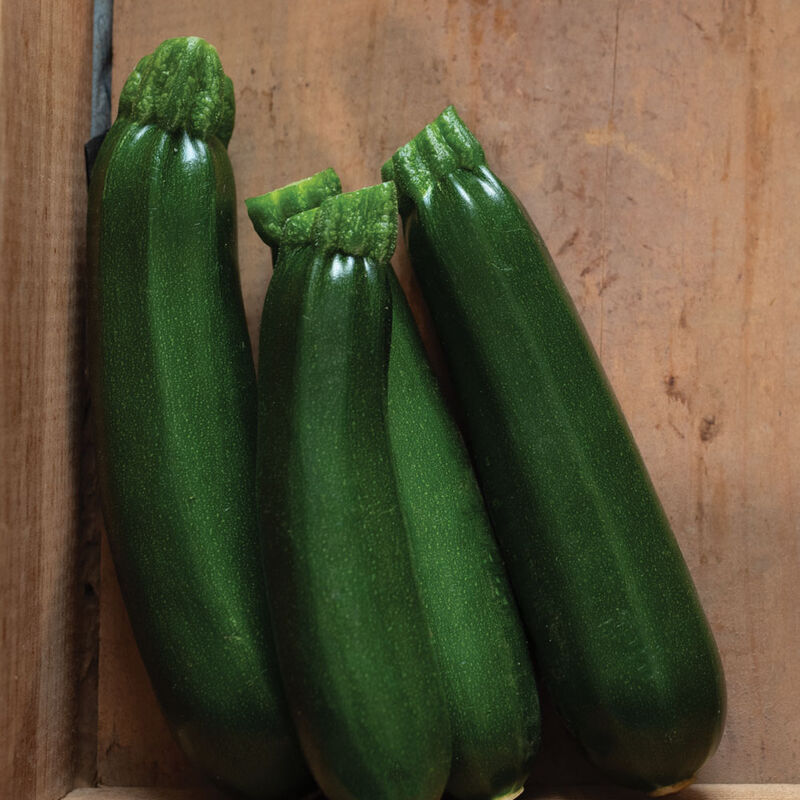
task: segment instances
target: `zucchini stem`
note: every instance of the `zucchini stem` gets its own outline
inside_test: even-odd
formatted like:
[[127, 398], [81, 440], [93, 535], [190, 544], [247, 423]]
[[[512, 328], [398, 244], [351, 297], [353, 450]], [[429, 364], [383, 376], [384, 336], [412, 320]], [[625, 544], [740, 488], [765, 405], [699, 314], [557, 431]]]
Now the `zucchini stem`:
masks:
[[249, 217], [257, 234], [271, 249], [281, 244], [285, 224], [291, 217], [318, 206], [325, 200], [341, 193], [341, 185], [338, 175], [331, 167], [309, 177], [245, 201]]
[[142, 58], [128, 78], [120, 95], [119, 115], [143, 125], [154, 124], [170, 133], [182, 130], [193, 137], [206, 140], [214, 136], [227, 146], [233, 131], [235, 114], [235, 102], [231, 79], [226, 76], [215, 48], [200, 37], [179, 37], [163, 41], [154, 52]]

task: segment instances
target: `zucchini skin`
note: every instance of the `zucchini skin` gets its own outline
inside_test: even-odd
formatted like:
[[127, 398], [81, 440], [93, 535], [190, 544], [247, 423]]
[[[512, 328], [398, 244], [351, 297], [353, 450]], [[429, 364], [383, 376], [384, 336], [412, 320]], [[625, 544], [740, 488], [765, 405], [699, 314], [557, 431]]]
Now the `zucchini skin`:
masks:
[[401, 149], [383, 170], [399, 184], [407, 247], [444, 351], [465, 421], [467, 439], [523, 618], [533, 640], [537, 666], [566, 722], [593, 761], [620, 782], [647, 791], [661, 791], [690, 779], [719, 744], [725, 713], [725, 690], [720, 658], [688, 571], [631, 434], [577, 314], [541, 238], [520, 204], [485, 164], [480, 147], [450, 108], [415, 141]]
[[[307, 761], [322, 791], [333, 800], [435, 800], [444, 791], [451, 757], [449, 726], [427, 628], [416, 591], [393, 475], [385, 423], [391, 300], [385, 261], [316, 246], [284, 243], [267, 294], [260, 328], [258, 477], [264, 558], [276, 642], [287, 696]], [[396, 234], [396, 206], [392, 192], [392, 222]]]
[[90, 188], [88, 224], [90, 382], [100, 485], [108, 540], [134, 634], [157, 697], [177, 741], [193, 763], [222, 785], [252, 798], [296, 797], [314, 787], [299, 749], [280, 683], [260, 562], [255, 482], [256, 382], [238, 278], [234, 180], [225, 145], [215, 134], [204, 140], [179, 127], [169, 130], [120, 115], [106, 138], [94, 168]]
[[427, 359], [408, 304], [394, 273], [390, 273], [392, 296], [392, 332], [389, 367], [388, 426], [393, 465], [420, 595], [433, 638], [450, 714], [454, 752], [447, 792], [460, 800], [479, 800], [514, 795], [522, 790], [540, 741], [539, 703], [528, 645], [466, 448], [449, 413]]

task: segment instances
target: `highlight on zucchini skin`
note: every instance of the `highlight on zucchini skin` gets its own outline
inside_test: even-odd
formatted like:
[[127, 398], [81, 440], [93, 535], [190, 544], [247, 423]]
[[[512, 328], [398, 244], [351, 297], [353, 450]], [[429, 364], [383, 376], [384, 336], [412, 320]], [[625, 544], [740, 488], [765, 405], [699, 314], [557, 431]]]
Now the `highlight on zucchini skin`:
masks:
[[157, 698], [179, 745], [197, 767], [223, 786], [253, 798], [294, 798], [311, 790], [313, 783], [303, 760], [280, 683], [261, 566], [255, 491], [256, 381], [238, 277], [234, 178], [226, 149], [234, 118], [232, 87], [212, 46], [197, 38], [170, 39], [141, 61], [122, 90], [119, 114], [103, 144], [92, 173], [88, 211], [90, 385], [100, 487], [108, 540], [134, 634]]
[[[446, 790], [460, 800], [481, 800], [520, 793], [539, 745], [540, 725], [538, 697], [526, 639], [466, 449], [447, 408], [428, 361], [403, 291], [392, 270], [387, 268], [392, 296], [392, 322], [388, 373], [387, 422], [393, 467], [418, 589], [430, 627], [451, 721], [454, 757]], [[335, 173], [330, 169], [246, 202], [250, 216], [262, 239], [273, 247], [273, 263], [278, 262], [278, 247], [287, 241], [308, 242], [318, 204], [341, 189]]]
[[386, 184], [326, 199], [318, 208], [291, 217], [286, 223], [262, 315], [259, 364], [258, 488], [265, 570], [281, 672], [304, 754], [321, 789], [332, 800], [437, 800], [444, 790], [451, 759], [449, 724], [430, 639], [417, 592], [393, 476], [385, 421], [391, 306], [387, 269], [398, 231], [394, 186]]
[[539, 676], [545, 681], [562, 716], [592, 761], [621, 783], [652, 792], [674, 791], [690, 779], [718, 746], [726, 713], [724, 679], [718, 652], [684, 560], [627, 425], [573, 305], [538, 232], [516, 198], [488, 168], [480, 145], [451, 107], [383, 165], [383, 178], [397, 183], [408, 251], [442, 346], [465, 421], [467, 441], [524, 620], [533, 642]]

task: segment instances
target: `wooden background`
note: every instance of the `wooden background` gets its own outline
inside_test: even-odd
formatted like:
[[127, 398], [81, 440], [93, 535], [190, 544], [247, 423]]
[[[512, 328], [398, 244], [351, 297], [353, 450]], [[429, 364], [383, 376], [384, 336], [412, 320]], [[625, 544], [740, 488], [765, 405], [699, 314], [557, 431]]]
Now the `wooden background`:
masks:
[[[170, 35], [201, 34], [216, 45], [236, 88], [238, 121], [230, 149], [241, 199], [333, 165], [348, 191], [376, 181], [382, 161], [452, 101], [484, 144], [491, 167], [520, 195], [549, 245], [614, 385], [685, 553], [722, 651], [729, 689], [729, 723], [718, 753], [699, 774], [702, 783], [800, 782], [800, 616], [797, 611], [800, 526], [796, 520], [800, 382], [800, 340], [795, 331], [800, 301], [798, 201], [800, 194], [800, 5], [793, 0], [592, 0], [394, 2], [299, 0], [287, 4], [236, 0], [116, 0], [114, 24], [114, 97], [137, 59]], [[4, 116], [3, 190], [4, 303], [4, 376], [3, 438], [16, 472], [3, 479], [3, 504], [19, 511], [4, 526], [3, 575], [15, 576], [3, 589], [16, 611], [2, 638], [14, 659], [0, 679], [15, 705], [8, 707], [14, 761], [3, 765], [39, 795], [55, 796], [69, 773], [62, 741], [80, 704], [78, 756], [83, 779], [111, 785], [174, 785], [198, 782], [168, 737], [132, 642], [107, 553], [103, 553], [97, 692], [76, 679], [91, 672], [91, 655], [73, 654], [80, 623], [92, 608], [91, 580], [80, 619], [66, 600], [83, 569], [75, 548], [81, 352], [78, 272], [83, 238], [82, 130], [88, 130], [87, 2], [72, 14], [65, 2], [45, 21], [33, 3], [18, 20], [3, 2], [3, 112], [22, 96], [36, 113]], [[241, 205], [240, 242], [242, 281], [253, 336], [269, 274], [267, 252], [250, 227]], [[551, 720], [551, 738], [535, 780], [597, 780]], [[398, 252], [395, 265], [415, 297], [404, 253]], [[38, 640], [21, 635], [28, 619], [37, 621]], [[71, 78], [41, 83], [39, 73]], [[49, 232], [25, 240], [22, 230]]]
[[[136, 60], [170, 35], [200, 34], [215, 44], [236, 88], [237, 124], [230, 148], [241, 200], [333, 165], [348, 191], [378, 181], [381, 162], [452, 101], [485, 145], [489, 163], [523, 200], [548, 244], [614, 385], [687, 558], [723, 655], [729, 691], [729, 723], [719, 751], [700, 773], [700, 782], [800, 782], [800, 632], [798, 594], [800, 379], [800, 293], [798, 201], [800, 194], [800, 6], [792, 0], [682, 0], [548, 0], [536, 2], [314, 0], [286, 3], [203, 0], [163, 3], [117, 0], [114, 24], [114, 97]], [[105, 784], [173, 784], [192, 779], [160, 721], [130, 637], [106, 552], [103, 567], [97, 777]], [[269, 273], [268, 256], [239, 206], [240, 256], [244, 295], [254, 341]], [[594, 779], [557, 730], [537, 779]], [[414, 296], [403, 251], [394, 261]]]
[[78, 604], [83, 602], [84, 562], [80, 543], [79, 502], [80, 429], [85, 408], [82, 375], [84, 365], [80, 281], [84, 258], [86, 199], [83, 146], [89, 127], [91, 83], [91, 0], [0, 0], [0, 798], [59, 798], [74, 785], [74, 754], [81, 731], [78, 718], [86, 655], [93, 651], [86, 643]]

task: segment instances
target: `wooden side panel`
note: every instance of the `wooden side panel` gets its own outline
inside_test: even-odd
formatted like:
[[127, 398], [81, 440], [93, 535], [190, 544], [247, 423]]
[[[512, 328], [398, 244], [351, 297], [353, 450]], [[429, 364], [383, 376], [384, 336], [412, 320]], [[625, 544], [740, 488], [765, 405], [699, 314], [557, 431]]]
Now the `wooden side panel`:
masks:
[[78, 558], [78, 518], [82, 352], [82, 324], [79, 287], [83, 260], [86, 195], [83, 148], [89, 129], [92, 5], [89, 0], [44, 3], [0, 0], [0, 228], [2, 263], [0, 274], [0, 493], [0, 736], [0, 796], [44, 800], [60, 797], [73, 787], [74, 743], [79, 656], [75, 647]]
[[[792, 334], [800, 293], [792, 257], [800, 244], [796, 209], [800, 175], [796, 167], [800, 111], [793, 79], [800, 66], [800, 6], [787, 0], [636, 0], [448, 1], [299, 0], [291, 4], [204, 0], [163, 4], [148, 0], [118, 0], [115, 10], [115, 95], [138, 58], [169, 36], [198, 33], [215, 43], [236, 88], [238, 122], [230, 147], [241, 199], [333, 165], [347, 190], [378, 180], [382, 161], [452, 101], [484, 143], [490, 163], [522, 198], [545, 238], [600, 354], [675, 528], [722, 650], [729, 686], [729, 726], [718, 753], [700, 773], [703, 782], [800, 781], [800, 695], [792, 683], [800, 665], [800, 620], [795, 607], [800, 527], [796, 519], [799, 422], [793, 411], [800, 401], [800, 340]], [[178, 754], [169, 750], [157, 710], [138, 678], [117, 592], [110, 589], [103, 595], [99, 765], [105, 783], [183, 781]], [[251, 333], [255, 340], [269, 269], [267, 255], [240, 206], [240, 260]], [[536, 781], [597, 780], [572, 746], [553, 728]], [[401, 245], [395, 262], [424, 325], [425, 319]], [[107, 757], [114, 740], [126, 742], [124, 765]], [[157, 732], [145, 738], [131, 730], [131, 722]]]

